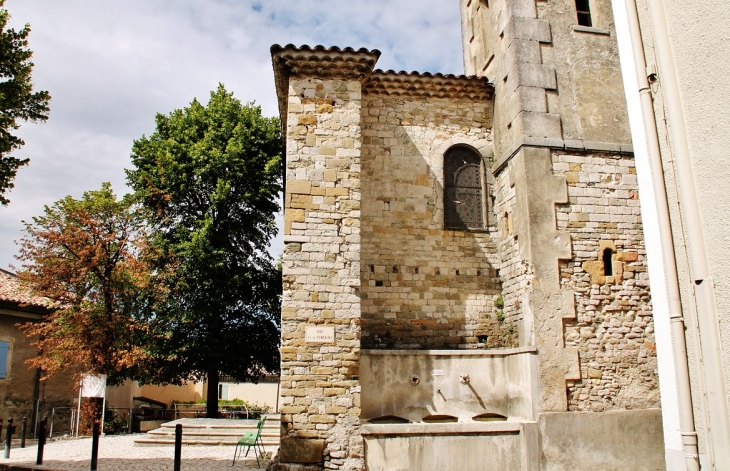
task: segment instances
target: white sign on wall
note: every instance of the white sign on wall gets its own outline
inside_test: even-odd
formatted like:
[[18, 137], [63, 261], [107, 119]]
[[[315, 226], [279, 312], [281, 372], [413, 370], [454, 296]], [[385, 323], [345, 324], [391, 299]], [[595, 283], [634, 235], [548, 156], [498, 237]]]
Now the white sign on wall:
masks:
[[334, 326], [306, 326], [305, 331], [305, 343], [334, 343], [335, 339]]

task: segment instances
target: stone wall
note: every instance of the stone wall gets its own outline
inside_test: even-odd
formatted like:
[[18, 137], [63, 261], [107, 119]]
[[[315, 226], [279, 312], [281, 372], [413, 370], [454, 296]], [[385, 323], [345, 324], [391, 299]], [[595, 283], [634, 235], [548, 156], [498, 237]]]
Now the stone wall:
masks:
[[581, 148], [595, 148], [600, 144], [612, 143], [618, 148], [631, 142], [619, 63], [617, 42], [610, 2], [591, 2], [592, 28], [578, 25], [575, 0], [552, 0], [548, 2], [531, 0], [460, 0], [464, 62], [467, 73], [490, 77], [496, 87], [494, 136], [496, 160], [510, 157], [525, 141], [542, 142], [538, 145]]
[[631, 138], [619, 59], [611, 1], [590, 1], [592, 27], [582, 27], [578, 25], [575, 0], [550, 0], [550, 2], [535, 2], [537, 9], [537, 18], [549, 22], [553, 44], [541, 46], [542, 63], [554, 65], [557, 79], [557, 93], [547, 93], [549, 111], [560, 115], [563, 140], [583, 140], [589, 148], [593, 142], [630, 143]]
[[45, 406], [41, 413], [50, 411], [54, 407], [71, 407], [78, 393], [74, 391], [76, 384], [72, 376], [77, 372], [73, 369], [57, 374], [51, 379], [42, 380], [37, 383], [37, 370], [25, 362], [38, 356], [38, 350], [30, 344], [38, 339], [28, 338], [18, 325], [41, 318], [33, 314], [27, 314], [19, 310], [0, 308], [0, 340], [9, 342], [9, 348], [6, 366], [6, 376], [0, 380], [0, 420], [14, 419], [17, 426], [24, 416], [28, 417], [29, 427], [33, 413], [33, 397], [36, 386], [38, 387], [38, 398], [42, 400]]
[[[579, 349], [582, 379], [568, 384], [569, 410], [600, 411], [659, 407], [659, 395], [655, 341], [635, 167], [633, 156], [609, 154], [574, 154], [557, 152], [552, 155], [555, 174], [564, 175], [568, 183], [569, 203], [557, 207], [558, 227], [571, 233], [574, 259], [560, 263], [561, 284], [575, 292], [577, 319], [565, 324], [565, 345]], [[611, 259], [608, 277], [603, 255], [606, 250]]]
[[[281, 367], [282, 463], [324, 463], [328, 469], [362, 469], [362, 440], [359, 434], [359, 410], [360, 392], [358, 374], [360, 299], [358, 295], [360, 266], [360, 115], [361, 85], [358, 79], [290, 77], [288, 89], [286, 194], [285, 199], [285, 234], [284, 238]], [[335, 342], [321, 345], [305, 342], [305, 328], [312, 325], [334, 327]]]
[[[486, 159], [491, 157], [490, 129], [492, 88], [484, 79], [425, 74], [371, 73], [379, 51], [272, 46], [272, 55], [286, 146], [285, 228], [284, 233], [281, 370], [282, 439], [279, 469], [299, 469], [304, 463], [331, 469], [358, 470], [364, 467], [360, 419], [359, 361], [361, 341], [373, 343], [396, 329], [383, 323], [374, 323], [379, 332], [361, 331], [361, 320], [398, 320], [396, 342], [412, 348], [477, 345], [480, 324], [486, 332], [492, 325], [484, 314], [494, 309], [493, 298], [499, 294], [496, 249], [487, 232], [443, 231], [442, 155], [451, 145], [470, 145]], [[320, 343], [307, 338], [308, 327], [334, 329], [334, 338]]]
[[[272, 48], [287, 149], [283, 273], [281, 395], [282, 427], [281, 470], [308, 464], [328, 469], [361, 470], [365, 467], [361, 420], [360, 349], [440, 349], [524, 346], [535, 352], [534, 368], [525, 373], [531, 382], [530, 419], [549, 412], [579, 411], [598, 412], [658, 406], [653, 328], [633, 158], [622, 144], [583, 141], [587, 136], [562, 136], [559, 116], [548, 111], [547, 93], [554, 88], [554, 67], [541, 61], [530, 62], [531, 54], [551, 41], [550, 21], [539, 17], [533, 0], [516, 0], [503, 4], [503, 13], [479, 24], [504, 31], [504, 50], [494, 46], [500, 74], [496, 90], [503, 94], [493, 106], [493, 89], [484, 78], [372, 71], [378, 52], [286, 46]], [[483, 157], [488, 185], [488, 222], [483, 230], [444, 230], [443, 155], [451, 146], [469, 146]], [[307, 342], [307, 327], [334, 328], [334, 341]], [[370, 383], [365, 395], [379, 387]]]
[[[495, 318], [495, 299], [500, 295], [499, 258], [490, 231], [465, 231], [443, 230], [443, 152], [453, 144], [465, 144], [488, 149], [491, 156], [491, 103], [485, 100], [432, 98], [427, 100], [419, 97], [366, 94], [363, 100], [362, 195], [362, 244], [361, 287], [363, 327], [362, 338], [363, 348], [417, 349], [422, 348], [472, 348], [486, 345], [499, 346], [500, 330]], [[489, 214], [490, 230], [494, 231], [493, 216]]]
[[462, 20], [464, 64], [468, 73], [489, 77], [495, 86], [494, 130], [493, 134], [496, 161], [512, 156], [524, 138], [547, 139], [562, 139], [560, 117], [548, 104], [548, 93], [554, 93], [557, 89], [555, 66], [543, 60], [543, 49], [551, 47], [552, 38], [549, 22], [538, 18], [535, 0], [460, 0]]
[[541, 448], [539, 456], [539, 465], [534, 468], [543, 471], [585, 470], [617, 471], [638, 470], [646, 471], [667, 470], [663, 454], [663, 440], [661, 410], [656, 409], [594, 413], [577, 413], [573, 412], [542, 414], [538, 417], [538, 423]]
[[532, 278], [529, 263], [521, 258], [518, 238], [514, 226], [514, 218], [516, 210], [516, 200], [515, 185], [511, 178], [512, 172], [504, 171], [496, 174], [494, 188], [494, 211], [496, 218], [496, 235], [500, 258], [500, 279], [502, 286], [502, 293], [504, 318], [503, 325], [508, 329], [516, 330], [520, 346], [534, 345], [534, 341], [531, 331], [531, 325], [524, 324], [524, 312], [523, 308], [524, 298]]

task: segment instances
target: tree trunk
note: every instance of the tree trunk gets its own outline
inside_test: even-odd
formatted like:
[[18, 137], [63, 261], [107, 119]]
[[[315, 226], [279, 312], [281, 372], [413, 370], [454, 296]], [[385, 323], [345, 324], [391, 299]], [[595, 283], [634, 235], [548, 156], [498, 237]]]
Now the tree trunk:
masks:
[[218, 418], [218, 400], [219, 378], [219, 374], [217, 368], [212, 368], [207, 373], [207, 377], [208, 387], [207, 391], [206, 418]]

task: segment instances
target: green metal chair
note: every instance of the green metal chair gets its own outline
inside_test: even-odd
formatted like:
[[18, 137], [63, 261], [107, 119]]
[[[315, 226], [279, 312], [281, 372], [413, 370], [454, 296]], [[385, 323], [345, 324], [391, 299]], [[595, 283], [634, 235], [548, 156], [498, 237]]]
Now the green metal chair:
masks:
[[257, 427], [255, 431], [246, 432], [239, 440], [234, 451], [234, 456], [232, 466], [235, 466], [236, 459], [240, 457], [240, 453], [242, 452], [244, 447], [246, 447], [246, 452], [244, 456], [246, 458], [252, 446], [256, 454], [257, 466], [260, 467], [259, 459], [259, 455], [264, 456], [264, 444], [261, 435], [264, 424], [266, 420], [266, 415], [263, 415], [258, 422]]

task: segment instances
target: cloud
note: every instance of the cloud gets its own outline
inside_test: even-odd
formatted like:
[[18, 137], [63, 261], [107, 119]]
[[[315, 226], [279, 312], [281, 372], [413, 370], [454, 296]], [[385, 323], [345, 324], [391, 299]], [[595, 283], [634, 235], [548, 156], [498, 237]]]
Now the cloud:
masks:
[[[6, 0], [6, 7], [12, 15], [10, 25], [16, 28], [31, 23], [30, 46], [33, 51], [35, 89], [48, 90], [52, 96], [50, 120], [44, 124], [23, 124], [19, 133], [28, 144], [14, 155], [31, 159], [30, 165], [20, 169], [9, 207], [0, 207], [0, 268], [12, 263], [16, 248], [13, 242], [21, 236], [22, 222], [42, 213], [42, 207], [70, 194], [78, 198], [85, 191], [98, 188], [103, 181], [111, 181], [117, 194], [126, 193], [124, 169], [130, 166], [129, 157], [132, 141], [154, 131], [154, 115], [186, 106], [194, 97], [206, 103], [210, 92], [221, 81], [243, 101], [256, 101], [267, 115], [278, 114], [269, 49], [273, 43], [378, 48], [382, 53], [377, 68], [453, 73], [462, 73], [458, 0], [352, 0], [346, 3], [341, 0], [155, 0], [100, 1], [94, 0]], [[281, 236], [273, 244], [272, 253], [282, 252]]]

